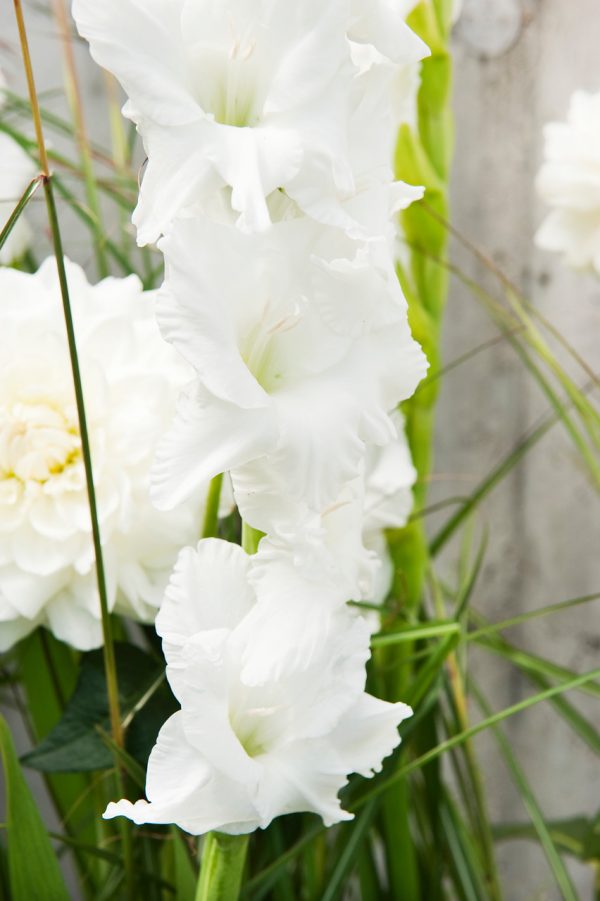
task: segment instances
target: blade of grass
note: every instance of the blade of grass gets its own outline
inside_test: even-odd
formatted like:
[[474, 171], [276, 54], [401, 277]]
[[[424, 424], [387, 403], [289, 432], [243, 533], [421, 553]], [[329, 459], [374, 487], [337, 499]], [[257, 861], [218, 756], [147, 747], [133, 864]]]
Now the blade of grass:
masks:
[[425, 639], [448, 636], [460, 633], [461, 627], [459, 623], [452, 621], [447, 621], [443, 622], [435, 622], [422, 625], [407, 625], [403, 630], [374, 635], [371, 640], [371, 646], [375, 648], [407, 642], [413, 642], [420, 639]]
[[[543, 813], [521, 767], [512, 751], [510, 744], [499, 726], [493, 723], [491, 729], [507, 766], [538, 836], [541, 845], [545, 853], [556, 883], [565, 901], [578, 901], [577, 893], [567, 870], [554, 843], [551, 833], [546, 824]], [[471, 689], [482, 712], [486, 717], [490, 717], [491, 709], [482, 693], [472, 682]]]
[[445, 789], [441, 807], [441, 818], [444, 836], [450, 860], [450, 870], [457, 896], [465, 901], [480, 901], [487, 897], [493, 897], [485, 891], [485, 877], [477, 852], [454, 803]]
[[449, 750], [462, 744], [470, 738], [475, 736], [488, 729], [492, 726], [528, 709], [537, 704], [569, 691], [582, 688], [591, 682], [600, 678], [600, 668], [573, 678], [534, 695], [504, 709], [474, 725], [441, 743], [436, 747], [401, 767], [396, 773], [379, 782], [373, 787], [366, 791], [357, 802], [352, 805], [351, 809], [356, 810], [373, 798], [386, 791], [389, 786], [402, 779], [407, 775], [420, 769], [431, 761], [441, 756]]
[[31, 180], [0, 233], [0, 251], [9, 237], [20, 217], [40, 186], [43, 182], [43, 175], [37, 175]]
[[366, 838], [376, 809], [376, 802], [371, 802], [364, 807], [356, 821], [351, 828], [347, 829], [348, 837], [343, 843], [341, 852], [337, 857], [334, 868], [321, 896], [321, 901], [336, 901], [343, 890], [344, 885], [357, 863], [358, 854], [362, 845]]
[[539, 425], [520, 441], [517, 445], [491, 472], [479, 485], [464, 504], [449, 519], [433, 538], [430, 544], [430, 553], [435, 557], [447, 543], [459, 527], [483, 500], [503, 479], [526, 454], [531, 448], [537, 444], [558, 421], [559, 417], [556, 413], [552, 413], [543, 419]]
[[477, 640], [483, 637], [497, 633], [532, 620], [568, 610], [574, 607], [600, 599], [600, 593], [599, 593], [579, 597], [538, 609], [492, 624], [488, 624], [468, 633], [466, 636], [467, 641]]
[[[574, 672], [566, 668], [544, 658], [516, 647], [505, 640], [498, 638], [488, 638], [480, 639], [480, 643], [489, 650], [509, 661], [523, 671], [536, 673], [551, 679], [568, 679], [574, 676]], [[590, 682], [581, 686], [580, 691], [600, 699], [600, 684], [594, 681]]]

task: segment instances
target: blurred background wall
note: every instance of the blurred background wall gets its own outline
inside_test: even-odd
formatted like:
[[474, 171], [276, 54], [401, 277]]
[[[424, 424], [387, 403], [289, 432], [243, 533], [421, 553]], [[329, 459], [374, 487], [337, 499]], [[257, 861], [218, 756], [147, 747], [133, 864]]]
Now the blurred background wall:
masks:
[[[566, 270], [559, 260], [535, 249], [532, 238], [544, 212], [534, 192], [534, 179], [541, 159], [543, 123], [564, 118], [573, 89], [600, 90], [600, 0], [466, 0], [455, 34], [456, 75], [455, 100], [457, 142], [453, 186], [453, 223], [464, 235], [474, 240], [525, 293], [592, 365], [597, 367], [600, 354], [600, 281]], [[490, 529], [489, 551], [474, 597], [474, 606], [492, 620], [600, 590], [600, 508], [565, 434], [556, 426], [492, 494], [476, 524]], [[511, 450], [546, 409], [546, 401], [509, 346], [499, 342], [451, 372], [445, 380], [439, 404], [435, 474], [431, 485], [431, 501], [467, 494]], [[596, 812], [600, 806], [600, 773], [596, 757], [564, 727], [552, 708], [544, 704], [510, 721], [505, 730], [548, 818]], [[516, 644], [580, 672], [598, 666], [600, 639], [598, 607], [593, 605], [533, 623], [509, 635]], [[502, 880], [508, 901], [558, 898], [541, 851], [535, 845], [521, 842], [502, 845], [499, 851]], [[472, 295], [455, 280], [447, 309], [444, 348], [447, 363], [498, 334]], [[62, 82], [56, 35], [41, 2], [26, 2], [38, 88], [56, 110], [52, 93]], [[495, 821], [526, 820], [526, 813], [489, 735], [476, 740]], [[532, 687], [489, 653], [473, 652], [474, 671], [497, 710], [526, 696]], [[86, 102], [89, 131], [100, 142], [109, 142], [102, 76], [81, 46], [78, 61]], [[10, 1], [0, 4], [0, 65], [14, 90], [24, 89]], [[63, 210], [68, 255], [87, 265], [92, 259], [89, 240], [68, 211]], [[462, 270], [497, 294], [497, 282], [455, 241], [452, 259]], [[582, 866], [571, 865], [581, 899], [592, 899], [592, 873]], [[445, 552], [441, 567], [451, 576], [457, 555], [455, 545]], [[35, 217], [39, 239], [48, 247], [41, 200]], [[598, 712], [579, 695], [571, 700], [593, 718]]]

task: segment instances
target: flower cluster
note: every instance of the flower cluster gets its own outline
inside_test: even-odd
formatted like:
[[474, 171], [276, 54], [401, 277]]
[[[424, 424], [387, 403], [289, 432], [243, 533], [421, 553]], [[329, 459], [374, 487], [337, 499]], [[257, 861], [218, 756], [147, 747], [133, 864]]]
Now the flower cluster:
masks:
[[577, 91], [571, 99], [567, 122], [548, 124], [545, 129], [544, 163], [538, 175], [537, 186], [540, 196], [552, 209], [537, 233], [536, 242], [543, 249], [562, 253], [567, 263], [577, 269], [590, 269], [600, 276], [600, 95]]
[[157, 622], [168, 664], [167, 675], [182, 709], [165, 724], [149, 761], [145, 802], [112, 804], [105, 815], [126, 815], [138, 822], [175, 823], [196, 834], [212, 829], [238, 833], [266, 827], [276, 815], [316, 810], [328, 825], [345, 817], [337, 797], [350, 772], [372, 775], [398, 742], [397, 726], [410, 712], [406, 705], [382, 702], [364, 693], [370, 627], [346, 602], [382, 598], [388, 586], [381, 558], [382, 529], [405, 522], [414, 474], [396, 409], [423, 377], [427, 361], [410, 334], [406, 304], [395, 273], [395, 214], [422, 195], [421, 189], [393, 182], [392, 155], [398, 122], [412, 116], [417, 62], [429, 51], [404, 21], [413, 3], [384, 0], [227, 0], [74, 0], [74, 18], [96, 61], [117, 76], [128, 97], [123, 113], [137, 124], [148, 158], [134, 219], [140, 244], [158, 241], [167, 272], [156, 304], [159, 329], [195, 372], [179, 398], [175, 419], [158, 446], [151, 491], [157, 507], [171, 511], [224, 471], [230, 473], [235, 499], [246, 528], [264, 533], [257, 554], [211, 538], [181, 552]]

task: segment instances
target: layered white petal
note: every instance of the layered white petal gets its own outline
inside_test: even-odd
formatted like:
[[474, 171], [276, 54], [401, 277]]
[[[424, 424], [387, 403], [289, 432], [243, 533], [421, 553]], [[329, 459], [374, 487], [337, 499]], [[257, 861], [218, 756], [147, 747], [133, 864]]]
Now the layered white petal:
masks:
[[234, 0], [226, 5], [209, 0], [155, 0], [147, 4], [136, 0], [107, 0], [100, 5], [92, 0], [74, 0], [73, 11], [79, 31], [89, 42], [94, 59], [118, 77], [129, 99], [123, 112], [135, 121], [144, 140], [150, 163], [135, 218], [140, 243], [156, 240], [176, 213], [196, 202], [206, 202], [225, 185], [232, 189], [231, 201], [242, 228], [264, 228], [270, 223], [266, 197], [278, 188], [289, 189], [293, 198], [311, 204], [310, 194], [317, 170], [333, 206], [353, 187], [346, 133], [347, 107], [353, 75], [345, 34], [349, 13], [348, 0], [329, 0], [325, 7], [317, 0], [308, 0], [291, 8], [285, 0]]
[[[238, 833], [266, 827], [274, 817], [291, 812], [314, 811], [329, 825], [348, 818], [336, 797], [353, 770], [369, 777], [398, 742], [397, 725], [411, 712], [403, 705], [392, 705], [364, 695], [365, 664], [369, 654], [369, 631], [365, 622], [342, 606], [331, 614], [335, 622], [328, 641], [312, 648], [301, 661], [294, 653], [295, 635], [279, 628], [269, 637], [287, 650], [277, 668], [264, 672], [260, 681], [247, 680], [243, 661], [263, 647], [261, 627], [270, 619], [254, 616], [273, 603], [264, 579], [278, 580], [282, 607], [289, 609], [286, 592], [298, 593], [297, 570], [259, 555], [245, 559], [243, 553], [215, 540], [200, 542], [196, 551], [184, 551], [160, 614], [159, 628], [165, 627], [168, 677], [183, 708], [164, 725], [149, 761], [146, 790], [148, 802], [109, 804], [106, 817], [124, 815], [139, 823], [175, 823], [196, 835], [211, 829]], [[236, 592], [246, 597], [242, 605], [235, 601]], [[186, 635], [186, 629], [199, 629]]]
[[[267, 457], [269, 467], [288, 483], [291, 491], [316, 511], [335, 500], [344, 483], [358, 474], [366, 443], [385, 444], [395, 436], [387, 411], [411, 394], [427, 368], [424, 355], [409, 333], [405, 303], [390, 263], [385, 261], [385, 236], [376, 239], [367, 249], [329, 229], [301, 219], [275, 224], [266, 235], [244, 235], [232, 226], [199, 218], [177, 221], [161, 244], [168, 269], [159, 307], [159, 320], [163, 333], [195, 368], [199, 379], [182, 397], [176, 424], [160, 446], [154, 474], [154, 495], [161, 506], [173, 505], [209, 477]], [[368, 312], [357, 290], [353, 299], [353, 276], [364, 290], [371, 289], [376, 313]], [[363, 320], [357, 323], [356, 310], [363, 310]]]

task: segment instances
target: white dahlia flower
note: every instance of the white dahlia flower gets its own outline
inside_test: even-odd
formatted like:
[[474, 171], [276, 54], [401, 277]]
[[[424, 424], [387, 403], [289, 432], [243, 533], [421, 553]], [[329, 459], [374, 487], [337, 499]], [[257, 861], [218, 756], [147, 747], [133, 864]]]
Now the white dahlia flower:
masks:
[[[2, 230], [36, 171], [34, 163], [17, 142], [5, 133], [0, 132], [0, 231]], [[31, 229], [25, 217], [21, 215], [0, 252], [0, 264], [7, 265], [22, 256], [29, 246], [31, 239]], [[0, 84], [0, 99], [2, 94], [2, 89]]]
[[[243, 660], [258, 636], [252, 615], [262, 600], [252, 580], [255, 561], [237, 546], [216, 540], [207, 540], [181, 554], [156, 623], [168, 663], [167, 676], [182, 709], [164, 724], [149, 760], [146, 787], [147, 801], [111, 803], [105, 817], [125, 816], [137, 823], [174, 823], [194, 835], [216, 830], [237, 834], [264, 828], [278, 815], [311, 810], [321, 816], [327, 826], [351, 816], [340, 807], [338, 794], [352, 771], [368, 777], [381, 768], [381, 762], [399, 742], [397, 726], [412, 713], [406, 705], [382, 702], [364, 692], [365, 665], [369, 655], [369, 631], [364, 620], [341, 608], [336, 615], [335, 628], [327, 645], [315, 649], [299, 670], [294, 654], [286, 657], [282, 668], [259, 684], [250, 684], [244, 679]], [[281, 571], [280, 602], [286, 606], [285, 571]], [[271, 635], [274, 646], [283, 638]]]
[[[2, 299], [0, 410], [0, 649], [4, 650], [41, 624], [72, 646], [85, 650], [101, 644], [100, 612], [96, 589], [91, 528], [77, 417], [55, 261], [49, 258], [35, 275], [0, 269], [0, 295]], [[180, 546], [194, 539], [200, 515], [193, 502], [168, 515], [154, 510], [148, 496], [149, 470], [156, 442], [172, 416], [177, 391], [188, 376], [187, 368], [161, 338], [154, 317], [154, 294], [143, 292], [138, 278], [107, 279], [92, 288], [79, 267], [68, 262], [67, 268], [83, 381], [111, 609], [143, 621], [152, 621]]]
[[553, 208], [536, 235], [536, 244], [543, 249], [562, 253], [567, 263], [577, 269], [593, 269], [600, 276], [600, 95], [576, 91], [571, 100], [567, 122], [550, 124], [545, 127], [544, 162], [537, 178], [537, 189], [543, 200]]
[[153, 480], [154, 497], [161, 506], [172, 506], [215, 475], [265, 457], [293, 494], [318, 511], [336, 499], [344, 483], [359, 474], [366, 443], [386, 444], [396, 433], [388, 412], [412, 393], [426, 370], [426, 359], [409, 332], [405, 302], [390, 264], [378, 270], [360, 247], [353, 257], [316, 257], [323, 228], [306, 219], [275, 224], [267, 233], [244, 235], [238, 229], [198, 218], [176, 222], [169, 236], [160, 243], [166, 259], [167, 276], [157, 312], [163, 333], [195, 368], [198, 377], [181, 397], [174, 426], [159, 446]]
[[335, 198], [354, 189], [346, 144], [346, 119], [353, 72], [345, 34], [349, 0], [307, 0], [291, 5], [288, 0], [119, 0], [74, 0], [73, 13], [80, 33], [89, 41], [92, 56], [119, 79], [128, 97], [123, 113], [137, 124], [149, 159], [134, 220], [141, 245], [155, 240], [180, 210], [207, 199], [223, 185], [232, 187], [231, 204], [240, 215], [240, 226], [255, 229], [269, 224], [266, 196], [281, 187], [306, 210], [323, 205], [323, 195]]

